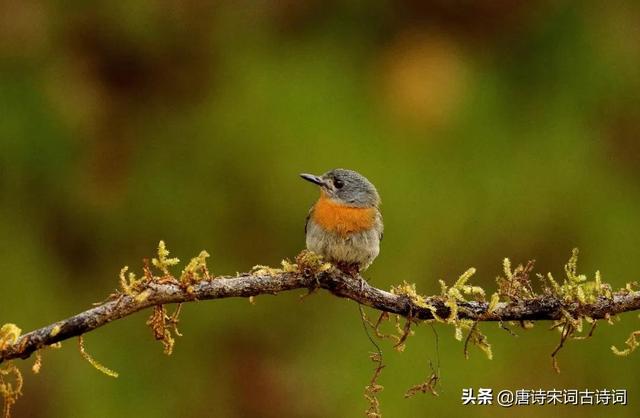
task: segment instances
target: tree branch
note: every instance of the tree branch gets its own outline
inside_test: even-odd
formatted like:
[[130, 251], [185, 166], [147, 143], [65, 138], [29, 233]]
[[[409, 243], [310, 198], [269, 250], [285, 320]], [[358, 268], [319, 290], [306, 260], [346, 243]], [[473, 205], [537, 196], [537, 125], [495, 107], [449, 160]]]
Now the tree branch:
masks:
[[[317, 287], [328, 290], [334, 295], [346, 298], [381, 311], [424, 320], [434, 319], [431, 309], [419, 306], [408, 296], [395, 294], [370, 286], [360, 277], [353, 277], [334, 268], [317, 273], [272, 271], [268, 272], [260, 271], [232, 276], [222, 276], [204, 279], [189, 286], [170, 276], [156, 277], [148, 281], [138, 295], [114, 294], [109, 300], [76, 315], [20, 336], [15, 342], [6, 345], [0, 352], [0, 362], [17, 358], [27, 359], [35, 350], [91, 331], [111, 322], [152, 306], [201, 300], [267, 295], [297, 289], [313, 289]], [[640, 291], [622, 291], [613, 294], [611, 298], [600, 297], [593, 303], [582, 304], [575, 302], [566, 303], [554, 296], [543, 295], [512, 302], [501, 302], [489, 313], [489, 302], [479, 301], [458, 301], [458, 318], [485, 321], [557, 320], [567, 313], [573, 317], [588, 316], [594, 319], [601, 319], [624, 312], [640, 309]], [[432, 307], [440, 318], [449, 318], [450, 310], [442, 296], [426, 297], [426, 303]]]

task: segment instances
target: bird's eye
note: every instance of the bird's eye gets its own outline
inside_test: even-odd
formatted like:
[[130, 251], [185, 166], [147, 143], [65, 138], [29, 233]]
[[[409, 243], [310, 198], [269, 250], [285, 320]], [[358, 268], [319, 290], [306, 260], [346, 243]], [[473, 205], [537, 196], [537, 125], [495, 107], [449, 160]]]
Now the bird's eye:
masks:
[[337, 189], [341, 189], [344, 185], [343, 181], [339, 179], [334, 179], [333, 184], [334, 182], [334, 185]]

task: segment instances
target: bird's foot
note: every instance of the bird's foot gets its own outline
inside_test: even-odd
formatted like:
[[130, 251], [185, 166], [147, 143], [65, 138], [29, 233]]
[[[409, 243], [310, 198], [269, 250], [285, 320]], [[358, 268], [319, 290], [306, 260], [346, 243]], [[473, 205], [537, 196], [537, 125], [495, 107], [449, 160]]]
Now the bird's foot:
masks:
[[353, 278], [359, 280], [359, 291], [363, 293], [365, 281], [360, 274], [360, 265], [357, 263], [338, 263], [337, 266], [341, 271], [347, 274]]
[[365, 281], [363, 277], [362, 276], [358, 276], [359, 284], [359, 289], [360, 293], [363, 293], [364, 291]]
[[357, 278], [359, 274], [360, 268], [359, 264], [357, 263], [338, 262], [337, 265], [338, 269], [354, 278]]

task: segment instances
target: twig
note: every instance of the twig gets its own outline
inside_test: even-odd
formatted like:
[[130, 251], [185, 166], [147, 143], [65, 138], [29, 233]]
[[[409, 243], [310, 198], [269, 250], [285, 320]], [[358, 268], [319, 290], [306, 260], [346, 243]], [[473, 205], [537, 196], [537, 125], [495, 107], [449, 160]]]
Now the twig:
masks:
[[[314, 274], [303, 272], [264, 272], [246, 273], [235, 276], [223, 276], [204, 279], [186, 288], [178, 281], [166, 276], [148, 281], [144, 290], [144, 296], [119, 295], [76, 315], [22, 335], [15, 342], [5, 345], [0, 351], [0, 362], [17, 358], [27, 359], [34, 351], [70, 338], [80, 336], [95, 329], [144, 309], [158, 305], [237, 297], [247, 298], [262, 295], [271, 295], [296, 289], [306, 289], [316, 286], [329, 291], [336, 296], [347, 298], [381, 311], [422, 320], [434, 319], [432, 310], [418, 305], [404, 295], [396, 295], [369, 285], [359, 276], [353, 277], [336, 269], [331, 269]], [[640, 309], [640, 291], [622, 291], [613, 294], [611, 298], [598, 297], [594, 303], [580, 304], [576, 302], [566, 303], [553, 296], [545, 295], [509, 302], [499, 302], [493, 311], [488, 311], [488, 301], [458, 301], [458, 317], [465, 320], [489, 321], [559, 320], [563, 318], [563, 311], [574, 316], [583, 315], [595, 319], [601, 319], [621, 313]], [[432, 307], [440, 318], [447, 318], [451, 311], [440, 296], [426, 297], [427, 304]]]

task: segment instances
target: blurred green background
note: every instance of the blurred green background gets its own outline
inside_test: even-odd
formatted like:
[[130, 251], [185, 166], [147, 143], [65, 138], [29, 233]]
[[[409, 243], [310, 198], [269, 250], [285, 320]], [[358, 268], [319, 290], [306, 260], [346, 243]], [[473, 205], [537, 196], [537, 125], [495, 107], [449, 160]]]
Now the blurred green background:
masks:
[[[438, 278], [451, 282], [471, 265], [479, 269], [474, 281], [491, 291], [505, 255], [517, 263], [536, 258], [538, 271], [560, 274], [573, 246], [581, 249], [580, 270], [591, 275], [599, 268], [615, 288], [638, 278], [640, 227], [640, 5], [633, 1], [348, 1], [224, 1], [78, 2], [7, 0], [0, 5], [0, 262], [2, 273], [0, 322], [15, 322], [25, 331], [77, 313], [112, 292], [123, 264], [139, 271], [142, 257], [152, 256], [163, 238], [174, 255], [186, 261], [203, 249], [210, 251], [212, 272], [229, 274], [294, 256], [304, 246], [303, 221], [318, 191], [297, 177], [300, 171], [319, 173], [338, 166], [359, 170], [378, 186], [387, 231], [380, 256], [366, 275], [374, 284], [386, 289], [407, 279], [424, 294], [439, 292]], [[166, 357], [145, 324], [146, 311], [86, 335], [86, 348], [101, 362], [121, 373], [118, 379], [107, 378], [81, 359], [73, 340], [45, 353], [41, 375], [30, 373], [31, 360], [17, 362], [25, 371], [24, 395], [15, 407], [14, 417], [360, 417], [367, 405], [361, 393], [371, 377], [370, 344], [363, 334], [355, 303], [320, 293], [299, 302], [300, 292], [259, 297], [255, 306], [242, 299], [186, 304], [173, 357]], [[600, 325], [591, 341], [571, 341], [559, 355], [562, 374], [554, 373], [549, 356], [559, 338], [544, 322], [514, 338], [493, 323], [481, 326], [495, 347], [492, 362], [475, 348], [466, 362], [451, 329], [440, 326], [441, 396], [421, 395], [403, 400], [404, 390], [425, 379], [435, 355], [433, 331], [421, 325], [403, 353], [394, 352], [387, 341], [380, 399], [385, 417], [520, 416], [637, 417], [640, 354], [620, 359], [609, 351], [640, 325], [636, 314], [626, 314], [617, 326]], [[628, 407], [521, 407], [516, 409], [460, 406], [461, 390], [465, 388], [625, 388], [630, 392]]]

